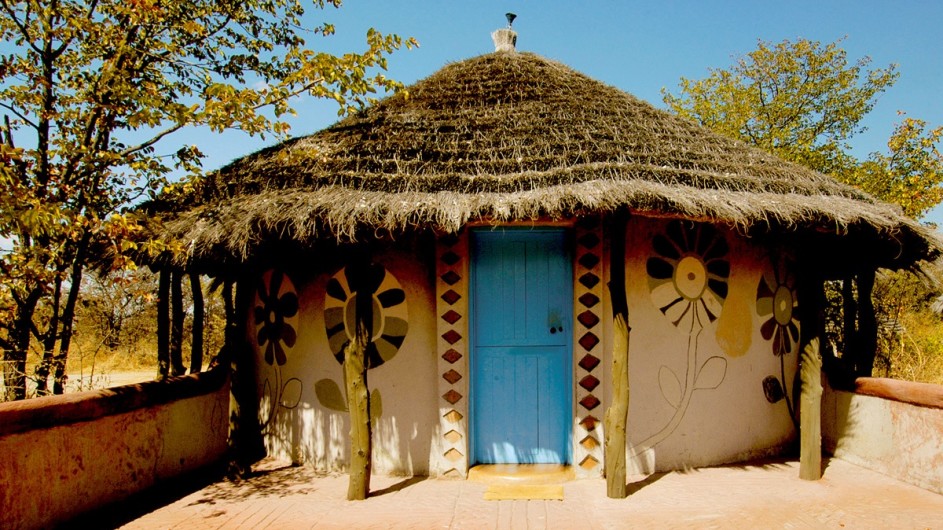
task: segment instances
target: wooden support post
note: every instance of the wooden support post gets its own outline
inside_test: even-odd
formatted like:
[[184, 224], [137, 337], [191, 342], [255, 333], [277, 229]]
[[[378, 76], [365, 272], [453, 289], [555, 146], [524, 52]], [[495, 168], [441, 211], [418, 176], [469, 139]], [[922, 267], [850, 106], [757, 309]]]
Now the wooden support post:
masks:
[[236, 286], [235, 304], [231, 314], [231, 321], [227, 322], [227, 333], [224, 357], [230, 361], [231, 379], [229, 454], [229, 476], [248, 476], [251, 472], [251, 465], [264, 457], [266, 453], [259, 421], [259, 397], [257, 389], [254, 354], [246, 339], [246, 327], [250, 308], [253, 276], [241, 277]]
[[170, 374], [170, 305], [169, 301], [170, 295], [170, 272], [163, 268], [159, 273], [157, 301], [156, 343], [158, 362], [158, 370], [157, 379], [160, 380], [166, 379]]
[[204, 300], [200, 278], [197, 273], [191, 272], [189, 275], [193, 304], [193, 318], [191, 344], [190, 366], [189, 370], [191, 374], [201, 372], [203, 361], [204, 333], [204, 323], [205, 313]]
[[857, 356], [857, 376], [862, 377], [870, 377], [873, 372], [873, 368], [877, 347], [877, 337], [878, 329], [874, 305], [872, 299], [872, 291], [875, 279], [874, 269], [866, 269], [859, 273], [857, 285], [858, 289], [858, 309], [859, 335], [858, 346], [860, 350]]
[[627, 486], [626, 481], [626, 429], [629, 404], [628, 357], [630, 330], [628, 324], [628, 308], [626, 296], [625, 265], [625, 241], [628, 218], [627, 212], [618, 212], [613, 217], [610, 247], [609, 291], [612, 307], [614, 330], [614, 336], [612, 356], [612, 371], [613, 389], [612, 402], [605, 414], [605, 438], [604, 443], [607, 497], [620, 499], [626, 497]]
[[[369, 388], [367, 380], [366, 349], [372, 336], [373, 308], [373, 297], [371, 292], [360, 292], [355, 287], [355, 337], [346, 346], [343, 364], [350, 421], [350, 434], [351, 446], [349, 487], [347, 496], [348, 500], [363, 500], [369, 495], [372, 461], [372, 432]], [[354, 256], [355, 264], [349, 267], [365, 266], [370, 260], [364, 256]], [[352, 277], [361, 277], [356, 271], [351, 271]]]
[[183, 306], [182, 283], [182, 271], [176, 271], [171, 274], [170, 282], [171, 298], [171, 323], [169, 347], [169, 353], [171, 365], [171, 375], [178, 376], [185, 374], [186, 370], [182, 360], [183, 329], [185, 317]]
[[819, 345], [819, 337], [811, 339], [802, 351], [800, 371], [801, 386], [800, 407], [800, 478], [806, 480], [819, 480], [822, 475], [821, 450], [821, 398], [823, 390], [821, 382], [821, 372], [822, 362]]
[[842, 334], [843, 340], [841, 358], [856, 370], [859, 363], [857, 343], [858, 334], [857, 321], [858, 310], [856, 300], [855, 302], [854, 275], [848, 274], [842, 281], [842, 300], [843, 330]]

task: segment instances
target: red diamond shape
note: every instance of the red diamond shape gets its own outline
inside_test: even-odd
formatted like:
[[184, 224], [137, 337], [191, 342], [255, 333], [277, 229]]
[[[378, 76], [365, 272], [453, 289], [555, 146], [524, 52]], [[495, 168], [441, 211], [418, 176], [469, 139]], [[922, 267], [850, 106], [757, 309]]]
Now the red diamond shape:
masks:
[[592, 375], [588, 375], [580, 380], [579, 385], [585, 389], [591, 391], [595, 389], [600, 383], [598, 379]]
[[579, 264], [588, 269], [592, 269], [594, 267], [599, 263], [600, 259], [596, 254], [592, 253], [587, 253], [582, 256], [579, 260]]
[[587, 328], [591, 328], [597, 324], [600, 319], [594, 312], [588, 310], [583, 312], [578, 315], [577, 320]]
[[599, 342], [599, 338], [590, 332], [586, 332], [578, 341], [581, 347], [590, 352]]
[[461, 259], [459, 255], [451, 251], [448, 251], [441, 256], [441, 261], [449, 265], [453, 265]]
[[587, 292], [578, 298], [579, 302], [588, 308], [592, 308], [599, 303], [599, 297], [592, 293]]
[[450, 344], [454, 344], [463, 337], [455, 330], [450, 330], [441, 336]]
[[599, 243], [599, 239], [597, 235], [593, 232], [589, 232], [579, 238], [578, 243], [586, 248], [593, 248]]
[[588, 410], [591, 410], [600, 405], [600, 400], [590, 393], [579, 401], [580, 405], [581, 405]]
[[442, 375], [442, 377], [451, 384], [454, 384], [462, 378], [461, 374], [453, 369], [451, 369]]
[[461, 399], [462, 395], [453, 389], [452, 389], [445, 393], [442, 397], [448, 402], [453, 405]]
[[596, 368], [600, 363], [600, 359], [590, 354], [586, 354], [579, 362], [579, 366], [588, 372], [590, 372]]
[[592, 289], [596, 285], [598, 284], [600, 280], [598, 276], [590, 272], [584, 274], [579, 278], [579, 282], [583, 285], [588, 289]]
[[444, 293], [441, 297], [444, 301], [451, 305], [461, 299], [461, 295], [450, 289]]
[[453, 324], [462, 318], [460, 314], [453, 310], [449, 310], [448, 312], [441, 316], [442, 319], [450, 324]]
[[442, 358], [451, 364], [453, 364], [462, 358], [462, 355], [454, 349], [450, 349], [445, 352], [442, 356]]
[[600, 422], [597, 418], [591, 415], [587, 415], [580, 423], [587, 431], [591, 431], [595, 429], [595, 426]]
[[456, 273], [457, 272], [452, 271], [448, 271], [440, 277], [446, 283], [450, 285], [454, 285], [456, 283], [461, 280], [461, 276]]

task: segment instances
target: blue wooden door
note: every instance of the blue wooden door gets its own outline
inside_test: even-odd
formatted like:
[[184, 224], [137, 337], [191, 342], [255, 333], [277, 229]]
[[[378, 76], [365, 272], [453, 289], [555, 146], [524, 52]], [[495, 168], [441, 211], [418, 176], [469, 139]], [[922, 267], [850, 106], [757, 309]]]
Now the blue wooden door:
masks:
[[568, 456], [571, 391], [570, 328], [572, 309], [572, 284], [570, 262], [565, 243], [565, 231], [558, 229], [531, 230], [508, 229], [473, 231], [472, 292], [472, 393], [473, 401], [472, 418], [474, 461], [478, 463], [567, 463]]

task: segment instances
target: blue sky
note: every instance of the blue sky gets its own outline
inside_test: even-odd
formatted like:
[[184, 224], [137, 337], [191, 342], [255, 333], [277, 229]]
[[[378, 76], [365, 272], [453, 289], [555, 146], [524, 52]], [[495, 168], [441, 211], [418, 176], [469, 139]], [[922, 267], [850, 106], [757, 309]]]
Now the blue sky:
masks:
[[[661, 88], [676, 91], [681, 76], [697, 79], [707, 76], [709, 67], [728, 67], [736, 56], [755, 49], [758, 39], [775, 42], [802, 37], [827, 43], [845, 37], [841, 45], [853, 61], [868, 55], [874, 68], [896, 63], [901, 76], [894, 87], [884, 94], [864, 123], [868, 130], [851, 139], [855, 153], [862, 158], [872, 151], [883, 151], [901, 110], [934, 126], [943, 125], [943, 3], [937, 0], [859, 1], [786, 1], [780, 0], [643, 2], [607, 0], [577, 2], [536, 0], [491, 1], [346, 0], [341, 8], [312, 12], [312, 19], [335, 23], [336, 35], [309, 41], [312, 46], [338, 53], [362, 48], [367, 27], [417, 38], [421, 48], [395, 53], [390, 60], [388, 75], [409, 84], [430, 75], [446, 64], [493, 51], [490, 32], [506, 25], [504, 12], [517, 13], [518, 49], [551, 58], [663, 108]], [[171, 138], [163, 147], [174, 150], [182, 143], [196, 143], [208, 156], [203, 165], [209, 171], [274, 142], [234, 132], [221, 136], [201, 131], [193, 131]], [[293, 135], [307, 135], [337, 122], [336, 104], [308, 99], [296, 103], [300, 115], [290, 120]], [[925, 219], [943, 226], [943, 208], [938, 208]]]

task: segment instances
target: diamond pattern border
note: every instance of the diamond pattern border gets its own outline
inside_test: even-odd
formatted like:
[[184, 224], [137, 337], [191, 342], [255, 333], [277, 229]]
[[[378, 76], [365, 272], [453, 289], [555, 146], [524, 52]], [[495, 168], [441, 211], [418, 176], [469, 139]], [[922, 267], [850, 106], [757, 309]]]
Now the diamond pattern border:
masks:
[[582, 477], [600, 476], [602, 472], [603, 451], [601, 432], [597, 427], [599, 422], [593, 412], [599, 413], [603, 389], [601, 383], [603, 368], [600, 367], [603, 348], [599, 346], [600, 338], [604, 336], [602, 321], [604, 277], [603, 264], [603, 230], [600, 215], [583, 217], [575, 226], [574, 287], [574, 343], [573, 347], [575, 412], [579, 421], [574, 428], [573, 461], [579, 463], [577, 471]]
[[439, 410], [441, 435], [438, 441], [437, 473], [441, 476], [467, 476], [468, 460], [467, 418], [468, 414], [468, 340], [467, 318], [468, 307], [468, 238], [464, 231], [457, 235], [446, 235], [436, 238], [436, 296], [437, 350]]

